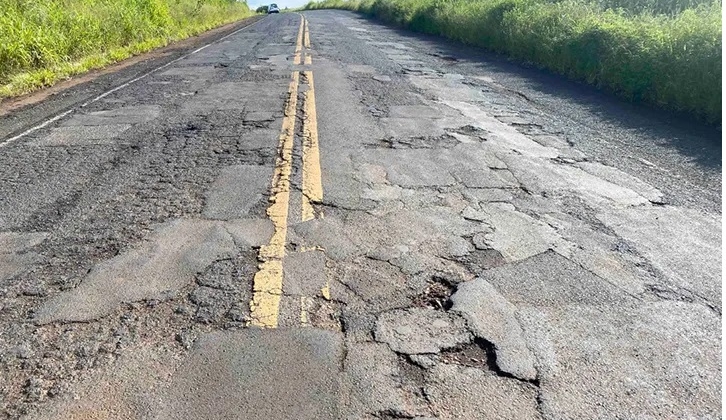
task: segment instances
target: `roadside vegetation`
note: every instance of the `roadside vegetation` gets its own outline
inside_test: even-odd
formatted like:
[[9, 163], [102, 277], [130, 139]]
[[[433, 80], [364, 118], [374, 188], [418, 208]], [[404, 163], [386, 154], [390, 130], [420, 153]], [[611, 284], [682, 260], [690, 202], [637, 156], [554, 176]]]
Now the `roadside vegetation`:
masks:
[[48, 86], [63, 78], [97, 68], [202, 32], [252, 14], [245, 3], [234, 0], [0, 0], [0, 98], [25, 93], [44, 86]]
[[660, 108], [688, 113], [711, 124], [721, 121], [722, 0], [347, 0], [326, 0], [307, 4], [306, 9], [335, 8], [353, 10], [408, 29], [442, 36], [471, 45], [479, 46], [593, 85], [635, 102], [645, 102]]

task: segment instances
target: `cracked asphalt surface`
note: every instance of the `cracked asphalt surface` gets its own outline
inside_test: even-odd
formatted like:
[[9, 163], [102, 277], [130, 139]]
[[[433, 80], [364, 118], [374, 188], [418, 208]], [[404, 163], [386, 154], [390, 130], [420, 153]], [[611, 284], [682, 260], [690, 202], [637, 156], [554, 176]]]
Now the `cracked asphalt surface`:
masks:
[[[593, 90], [447, 41], [396, 30], [343, 11], [314, 11], [278, 15], [215, 34], [210, 46], [150, 59], [0, 117], [4, 140], [69, 109], [71, 113], [14, 141], [0, 144], [0, 414], [9, 419], [470, 419], [721, 418], [721, 133], [615, 100]], [[82, 107], [89, 99], [163, 64], [167, 66]], [[321, 176], [322, 197], [309, 193], [304, 183]], [[308, 156], [319, 144], [319, 171], [311, 171]], [[282, 257], [269, 259], [278, 244]], [[284, 217], [272, 210], [285, 203]]]

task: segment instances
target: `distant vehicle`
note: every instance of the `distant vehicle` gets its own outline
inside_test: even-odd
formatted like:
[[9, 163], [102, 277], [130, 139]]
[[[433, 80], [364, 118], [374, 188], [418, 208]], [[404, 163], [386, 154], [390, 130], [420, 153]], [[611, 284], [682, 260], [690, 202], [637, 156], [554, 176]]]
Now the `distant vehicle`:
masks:
[[280, 13], [280, 11], [277, 5], [273, 3], [274, 4], [270, 4], [268, 8], [268, 14], [276, 13]]

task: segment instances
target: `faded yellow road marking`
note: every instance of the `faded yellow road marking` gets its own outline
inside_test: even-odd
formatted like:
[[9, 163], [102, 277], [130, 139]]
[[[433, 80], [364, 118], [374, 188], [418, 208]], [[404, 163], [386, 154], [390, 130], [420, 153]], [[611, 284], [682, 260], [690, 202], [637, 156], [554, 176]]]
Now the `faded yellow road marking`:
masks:
[[303, 17], [304, 24], [303, 39], [304, 52], [303, 53], [304, 61], [303, 59], [305, 65], [312, 65], [312, 55], [309, 50], [310, 46], [309, 27], [309, 21]]
[[302, 144], [303, 150], [302, 159], [303, 163], [302, 186], [302, 222], [315, 218], [315, 213], [312, 203], [322, 203], [323, 195], [319, 148], [316, 107], [315, 104], [315, 93], [313, 75], [312, 71], [303, 71], [303, 78], [307, 82], [308, 88], [304, 93], [304, 104], [303, 135]]
[[297, 38], [295, 52], [294, 60], [294, 64], [297, 65], [301, 64], [301, 53], [303, 45], [303, 38], [304, 26], [305, 18], [301, 16], [301, 19]]
[[282, 262], [285, 252], [290, 191], [290, 179], [292, 171], [292, 154], [295, 126], [299, 80], [299, 71], [294, 71], [288, 90], [289, 96], [286, 104], [278, 148], [278, 156], [276, 160], [271, 189], [271, 204], [266, 211], [274, 226], [274, 232], [268, 244], [260, 248], [258, 258], [261, 262], [253, 281], [253, 296], [250, 306], [251, 320], [249, 325], [270, 328], [276, 328], [278, 324], [279, 308], [282, 292], [283, 270]]
[[304, 44], [303, 44], [305, 48], [310, 48], [310, 41], [309, 34], [308, 23], [307, 19], [303, 18], [305, 22], [304, 35]]
[[[274, 232], [268, 244], [261, 247], [258, 254], [259, 266], [253, 280], [253, 297], [250, 303], [251, 320], [248, 325], [266, 328], [277, 328], [283, 283], [283, 261], [287, 237], [292, 167], [298, 93], [301, 73], [294, 70], [288, 91], [288, 98], [279, 139], [278, 152], [272, 180], [270, 205], [266, 211], [274, 226]], [[311, 203], [320, 203], [323, 197], [320, 162], [314, 84], [312, 71], [303, 71], [303, 79], [308, 88], [303, 94], [303, 129], [302, 220], [306, 221], [315, 218], [315, 211]], [[306, 64], [312, 64], [312, 59], [309, 51], [303, 51], [303, 44], [306, 50], [310, 45], [307, 20], [302, 16], [299, 28], [295, 51], [294, 64], [300, 65], [302, 54], [307, 53], [304, 60]], [[312, 298], [301, 298], [301, 324], [309, 326], [308, 311], [312, 306]], [[320, 291], [325, 299], [331, 299], [328, 284]]]
[[323, 298], [329, 301], [331, 300], [330, 288], [329, 284], [327, 284], [321, 289], [321, 293], [323, 297]]

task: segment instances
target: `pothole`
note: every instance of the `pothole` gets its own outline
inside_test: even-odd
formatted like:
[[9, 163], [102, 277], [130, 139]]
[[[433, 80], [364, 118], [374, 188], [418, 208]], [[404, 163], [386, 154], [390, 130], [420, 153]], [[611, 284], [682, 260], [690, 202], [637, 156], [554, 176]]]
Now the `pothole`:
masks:
[[448, 349], [442, 351], [439, 356], [440, 362], [450, 364], [475, 368], [488, 371], [500, 377], [509, 378], [524, 382], [539, 387], [539, 379], [521, 379], [508, 372], [501, 370], [497, 363], [497, 357], [494, 344], [482, 338], [475, 338], [472, 342]]
[[418, 307], [429, 308], [436, 310], [447, 311], [452, 307], [451, 296], [455, 291], [456, 287], [443, 278], [433, 277], [431, 281], [424, 291], [413, 300], [413, 304]]
[[483, 340], [474, 340], [476, 341], [453, 348], [442, 351], [440, 355], [440, 361], [449, 364], [453, 364], [487, 370], [496, 370], [494, 363], [494, 351], [493, 346], [480, 342]]

